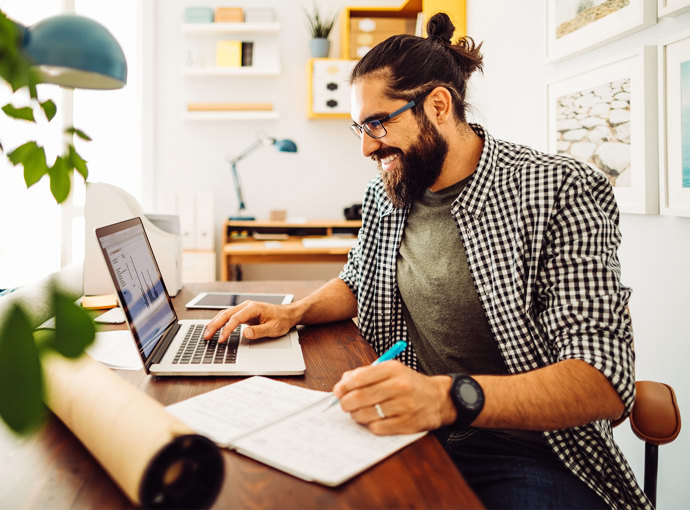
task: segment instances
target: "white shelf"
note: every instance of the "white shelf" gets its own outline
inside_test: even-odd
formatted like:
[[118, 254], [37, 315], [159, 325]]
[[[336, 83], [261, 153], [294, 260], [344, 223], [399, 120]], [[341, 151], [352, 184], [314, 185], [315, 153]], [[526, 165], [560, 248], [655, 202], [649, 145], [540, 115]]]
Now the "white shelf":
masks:
[[279, 111], [239, 111], [201, 112], [184, 112], [183, 117], [182, 118], [187, 121], [224, 121], [247, 120], [272, 120], [281, 118], [280, 117]]
[[182, 69], [182, 75], [190, 77], [201, 77], [224, 76], [278, 76], [280, 73], [280, 67], [257, 67], [247, 66], [245, 67], [210, 67], [200, 68], [186, 67]]
[[187, 23], [182, 25], [183, 33], [190, 35], [219, 34], [229, 34], [234, 33], [238, 34], [255, 33], [278, 33], [281, 27], [279, 23]]

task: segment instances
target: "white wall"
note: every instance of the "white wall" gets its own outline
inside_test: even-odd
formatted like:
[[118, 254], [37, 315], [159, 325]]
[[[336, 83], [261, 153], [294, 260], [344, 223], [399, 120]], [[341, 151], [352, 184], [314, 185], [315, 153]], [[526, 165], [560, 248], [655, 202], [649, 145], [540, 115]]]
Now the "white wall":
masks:
[[[215, 189], [218, 248], [222, 221], [235, 211], [236, 203], [226, 158], [253, 142], [256, 131], [264, 130], [274, 137], [292, 137], [300, 147], [296, 156], [263, 149], [242, 163], [240, 169], [249, 210], [260, 218], [267, 217], [269, 209], [287, 209], [289, 215], [313, 218], [341, 218], [343, 206], [360, 201], [364, 187], [375, 172], [373, 164], [360, 156], [359, 145], [347, 128], [348, 120], [306, 120], [305, 113], [308, 42], [302, 6], [311, 7], [311, 0], [236, 2], [240, 5], [268, 5], [274, 8], [283, 27], [280, 37], [283, 72], [277, 78], [223, 78], [193, 79], [180, 76], [188, 43], [181, 31], [183, 8], [188, 5], [221, 5], [211, 0], [156, 0], [154, 10], [154, 89], [153, 120], [154, 143], [146, 148], [154, 164], [151, 188], [143, 192], [151, 197], [160, 189]], [[587, 67], [590, 61], [605, 60], [643, 44], [655, 45], [660, 38], [690, 27], [690, 13], [661, 21], [657, 25], [563, 63], [544, 65], [544, 16], [542, 0], [468, 0], [468, 33], [484, 43], [485, 75], [473, 78], [468, 99], [475, 107], [471, 118], [484, 124], [494, 136], [546, 149], [546, 80]], [[623, 242], [620, 251], [624, 283], [634, 289], [630, 306], [635, 330], [638, 379], [663, 380], [673, 385], [685, 418], [690, 408], [690, 372], [686, 368], [690, 354], [686, 314], [690, 307], [690, 218], [622, 215]], [[690, 493], [686, 485], [690, 477], [690, 440], [685, 432], [672, 444], [660, 447], [659, 508], [690, 508]], [[180, 119], [186, 101], [273, 101], [281, 114], [280, 120], [259, 122], [190, 123]], [[295, 266], [246, 268], [246, 278], [320, 278], [337, 274], [338, 265], [331, 265], [321, 271]], [[643, 470], [643, 445], [625, 424], [616, 430], [616, 436], [641, 482]], [[358, 5], [400, 5], [400, 0], [358, 1]], [[339, 56], [339, 33], [335, 31], [331, 56]], [[352, 3], [340, 0], [320, 3], [331, 8]]]
[[[660, 39], [690, 28], [690, 13], [668, 19], [662, 19], [654, 26], [565, 62], [548, 65], [543, 64], [545, 34], [543, 25], [545, 17], [542, 0], [494, 0], [490, 1], [468, 0], [468, 34], [484, 42], [485, 74], [472, 80], [469, 97], [475, 107], [474, 117], [484, 124], [495, 136], [526, 144], [544, 150], [547, 142], [545, 82], [553, 77], [574, 73], [594, 62], [611, 58], [642, 45], [656, 45]], [[634, 289], [630, 304], [635, 334], [637, 379], [661, 380], [672, 385], [676, 392], [683, 419], [690, 419], [690, 371], [686, 368], [690, 357], [689, 329], [687, 322], [690, 296], [690, 218], [622, 214], [621, 225], [623, 239], [620, 251], [623, 283]], [[660, 447], [658, 505], [660, 509], [690, 508], [690, 493], [687, 484], [690, 479], [690, 436], [684, 430], [674, 443]], [[616, 429], [615, 436], [642, 484], [644, 445], [632, 433], [627, 423]]]
[[[184, 35], [181, 29], [184, 7], [194, 5], [207, 6], [228, 5], [220, 0], [157, 0], [155, 7], [155, 176], [155, 191], [183, 189], [215, 190], [216, 194], [217, 246], [220, 250], [221, 223], [236, 211], [237, 205], [227, 158], [241, 151], [256, 139], [256, 133], [261, 130], [276, 138], [292, 138], [298, 145], [298, 154], [279, 153], [270, 148], [261, 149], [238, 165], [248, 212], [260, 219], [267, 219], [270, 209], [286, 209], [289, 216], [317, 219], [343, 219], [343, 208], [361, 200], [365, 184], [376, 174], [374, 164], [360, 156], [358, 140], [350, 133], [348, 119], [307, 120], [306, 115], [306, 65], [309, 58], [309, 39], [303, 8], [311, 9], [313, 2], [309, 0], [234, 2], [243, 7], [271, 6], [283, 27], [280, 36], [282, 73], [278, 77], [200, 78], [182, 77], [180, 70], [195, 39]], [[181, 115], [189, 101], [203, 102], [218, 101], [272, 102], [281, 115], [279, 121], [191, 122], [182, 120]], [[244, 276], [248, 279], [320, 279], [336, 276], [341, 265], [325, 264], [315, 270], [314, 265], [244, 266]], [[349, 3], [340, 0], [319, 3], [325, 12], [332, 12]], [[331, 35], [331, 57], [339, 57], [339, 27]], [[399, 1], [368, 1], [357, 5], [399, 5]]]

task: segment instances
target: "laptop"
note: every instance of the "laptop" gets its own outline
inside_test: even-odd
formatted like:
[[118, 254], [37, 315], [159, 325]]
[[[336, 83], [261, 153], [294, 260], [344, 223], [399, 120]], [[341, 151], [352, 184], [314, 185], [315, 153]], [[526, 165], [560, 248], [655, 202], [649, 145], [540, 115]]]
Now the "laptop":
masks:
[[239, 326], [225, 343], [217, 343], [218, 333], [209, 342], [202, 338], [208, 320], [178, 320], [140, 217], [130, 219], [96, 229], [96, 234], [128, 324], [147, 373], [159, 376], [198, 376], [297, 375], [305, 373], [305, 366], [298, 335], [294, 329], [282, 337], [270, 339], [247, 340], [243, 335], [244, 325]]

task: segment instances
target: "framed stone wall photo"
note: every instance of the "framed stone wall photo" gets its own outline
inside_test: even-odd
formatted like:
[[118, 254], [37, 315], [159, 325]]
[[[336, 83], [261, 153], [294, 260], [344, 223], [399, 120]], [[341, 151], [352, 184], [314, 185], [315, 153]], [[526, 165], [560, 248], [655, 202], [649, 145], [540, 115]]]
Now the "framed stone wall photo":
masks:
[[659, 47], [659, 141], [660, 213], [665, 214], [690, 217], [690, 31], [660, 42]]
[[658, 0], [658, 17], [660, 18], [666, 16], [675, 16], [683, 13], [690, 10], [690, 0]]
[[[546, 62], [553, 62], [594, 48], [654, 24], [657, 18], [657, 0], [546, 0]], [[668, 2], [685, 0], [662, 0]]]
[[654, 46], [646, 46], [639, 50], [547, 84], [547, 120], [548, 148], [550, 152], [568, 155], [602, 171], [611, 181], [620, 210], [625, 213], [658, 214], [657, 94], [656, 71], [657, 52]]

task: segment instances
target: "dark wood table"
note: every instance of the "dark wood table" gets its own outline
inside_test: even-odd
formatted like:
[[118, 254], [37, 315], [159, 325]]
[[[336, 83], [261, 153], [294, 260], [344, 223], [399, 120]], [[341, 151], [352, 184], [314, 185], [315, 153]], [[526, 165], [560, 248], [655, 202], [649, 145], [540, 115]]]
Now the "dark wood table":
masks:
[[[225, 481], [213, 508], [291, 509], [442, 508], [483, 508], [435, 437], [426, 436], [339, 487], [331, 488], [303, 481], [228, 450], [224, 450]], [[17, 438], [0, 424], [0, 509], [64, 508], [131, 508], [131, 503], [74, 435], [55, 416], [50, 415], [39, 431], [29, 438]], [[361, 336], [352, 320], [324, 325], [300, 327], [299, 332], [307, 369], [303, 376], [276, 378], [283, 381], [314, 389], [329, 391], [344, 371], [372, 362], [376, 358], [372, 348]], [[140, 371], [116, 371], [120, 376], [166, 405], [218, 388], [239, 379], [222, 377], [153, 378]], [[323, 282], [216, 282], [186, 286], [173, 301], [180, 318], [211, 318], [216, 312], [208, 310], [186, 310], [183, 305], [200, 291], [290, 292], [298, 299], [318, 287]]]

